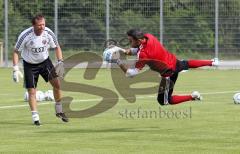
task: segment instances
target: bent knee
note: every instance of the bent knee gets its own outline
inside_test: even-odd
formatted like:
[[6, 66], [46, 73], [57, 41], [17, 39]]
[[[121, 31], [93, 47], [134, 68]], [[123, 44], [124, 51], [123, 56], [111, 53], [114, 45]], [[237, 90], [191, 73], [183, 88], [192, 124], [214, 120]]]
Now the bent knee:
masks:
[[165, 102], [164, 99], [158, 98], [157, 99], [158, 102], [161, 106], [166, 105], [168, 104], [168, 102]]
[[29, 96], [35, 96], [36, 94], [36, 90], [34, 89], [28, 89], [28, 92]]
[[167, 99], [163, 97], [157, 97], [157, 100], [159, 104], [163, 106], [164, 105], [169, 105], [170, 104], [171, 106], [172, 102], [171, 104], [171, 99], [167, 98], [169, 99]]

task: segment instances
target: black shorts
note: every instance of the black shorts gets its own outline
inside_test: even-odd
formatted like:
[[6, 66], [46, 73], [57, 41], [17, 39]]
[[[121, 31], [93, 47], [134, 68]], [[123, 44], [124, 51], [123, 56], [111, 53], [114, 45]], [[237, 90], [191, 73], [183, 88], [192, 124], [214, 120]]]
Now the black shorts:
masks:
[[27, 63], [27, 62], [23, 60], [24, 74], [24, 82], [25, 88], [36, 88], [37, 86], [39, 75], [40, 74], [46, 82], [55, 78], [58, 77], [56, 73], [55, 69], [50, 59], [49, 58], [44, 61], [38, 64], [33, 64]]
[[178, 60], [177, 60], [176, 64], [176, 68], [175, 73], [178, 73], [184, 70], [188, 70], [189, 68], [188, 61], [186, 60], [180, 60], [182, 61]]
[[188, 70], [189, 66], [188, 65], [188, 61], [182, 60], [183, 61], [177, 60], [176, 67], [176, 69], [171, 76], [167, 77], [162, 77], [162, 78], [160, 82], [158, 93], [158, 95], [157, 99], [160, 105], [164, 105], [171, 104], [171, 97], [173, 92], [174, 86], [178, 77], [178, 73], [182, 71], [183, 70]]

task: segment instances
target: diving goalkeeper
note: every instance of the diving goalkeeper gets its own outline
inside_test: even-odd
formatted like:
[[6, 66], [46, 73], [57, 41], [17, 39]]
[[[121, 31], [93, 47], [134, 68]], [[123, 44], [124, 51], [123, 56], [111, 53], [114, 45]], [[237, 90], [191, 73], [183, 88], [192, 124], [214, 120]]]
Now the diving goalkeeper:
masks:
[[[135, 68], [130, 68], [119, 59], [117, 52], [113, 52], [114, 48], [113, 47], [109, 53], [107, 49], [104, 53], [104, 59], [109, 62], [113, 63], [117, 63], [122, 70], [123, 70], [127, 77], [132, 77], [136, 75], [143, 69], [146, 64], [150, 67], [150, 69], [160, 73], [162, 78], [160, 82], [157, 99], [160, 105], [166, 105], [170, 104], [172, 105], [194, 100], [201, 100], [202, 98], [199, 92], [195, 91], [188, 95], [172, 95], [174, 86], [178, 77], [179, 72], [186, 70], [190, 68], [196, 68], [204, 66], [217, 66], [219, 62], [218, 63], [218, 59], [210, 60], [179, 60], [175, 55], [170, 52], [166, 50], [156, 37], [151, 34], [147, 33], [143, 33], [140, 29], [132, 29], [127, 32], [128, 39], [131, 45], [131, 48], [126, 50], [121, 49], [125, 54], [130, 55], [137, 55], [138, 59], [135, 64]], [[115, 51], [119, 51], [119, 47], [115, 47]]]

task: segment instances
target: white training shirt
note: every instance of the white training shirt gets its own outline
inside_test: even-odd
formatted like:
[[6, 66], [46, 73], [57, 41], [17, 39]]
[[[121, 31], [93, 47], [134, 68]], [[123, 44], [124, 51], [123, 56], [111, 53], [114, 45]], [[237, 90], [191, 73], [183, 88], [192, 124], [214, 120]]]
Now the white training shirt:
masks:
[[45, 29], [40, 36], [37, 36], [35, 35], [33, 27], [30, 27], [22, 32], [19, 36], [15, 46], [16, 50], [21, 52], [21, 57], [27, 62], [33, 64], [37, 64], [42, 62], [48, 58], [49, 54], [48, 52], [49, 48], [55, 48], [58, 46], [58, 42], [55, 35], [54, 34], [49, 28], [45, 27]]

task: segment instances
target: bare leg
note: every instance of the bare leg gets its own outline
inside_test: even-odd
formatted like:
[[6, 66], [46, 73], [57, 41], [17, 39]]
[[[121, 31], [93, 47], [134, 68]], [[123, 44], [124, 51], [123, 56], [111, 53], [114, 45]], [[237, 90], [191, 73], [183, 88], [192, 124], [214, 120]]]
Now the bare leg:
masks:
[[36, 93], [36, 89], [34, 88], [28, 88], [29, 100], [29, 104], [32, 115], [32, 119], [35, 125], [39, 126], [40, 124], [39, 120], [40, 121], [39, 115], [37, 109]]
[[60, 80], [57, 79], [59, 78], [55, 78], [51, 80], [50, 81], [50, 82], [53, 87], [53, 92], [56, 104], [55, 103], [56, 116], [62, 119], [62, 121], [67, 122], [68, 122], [68, 118], [66, 116], [63, 112], [62, 108], [61, 97], [62, 97], [60, 87]]
[[29, 99], [29, 104], [31, 111], [37, 111], [37, 107], [36, 94], [36, 89], [34, 88], [30, 88], [28, 89]]
[[60, 86], [60, 82], [57, 78], [53, 78], [55, 79], [50, 80], [51, 86], [52, 84], [53, 90], [54, 98], [56, 102], [60, 102], [61, 100], [61, 93]]

